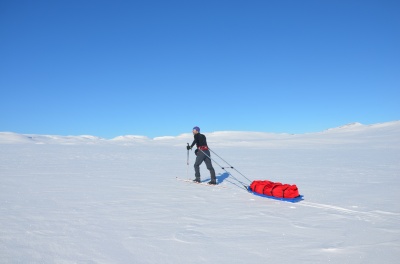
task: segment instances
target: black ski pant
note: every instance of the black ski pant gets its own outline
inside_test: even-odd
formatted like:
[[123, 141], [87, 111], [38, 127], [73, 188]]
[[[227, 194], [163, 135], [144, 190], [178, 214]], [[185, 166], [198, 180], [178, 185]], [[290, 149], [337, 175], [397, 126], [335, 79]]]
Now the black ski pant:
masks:
[[208, 170], [210, 171], [211, 179], [212, 180], [216, 180], [215, 171], [212, 165], [211, 159], [209, 158], [210, 156], [210, 151], [208, 150], [199, 150], [197, 153], [197, 155], [196, 160], [194, 165], [195, 171], [195, 177], [200, 180], [200, 169], [199, 167], [204, 160]]

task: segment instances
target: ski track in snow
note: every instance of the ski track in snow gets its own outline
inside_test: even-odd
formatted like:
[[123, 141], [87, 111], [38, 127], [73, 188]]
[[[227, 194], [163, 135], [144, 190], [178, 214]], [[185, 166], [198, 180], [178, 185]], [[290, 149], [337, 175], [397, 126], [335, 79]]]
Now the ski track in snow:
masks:
[[378, 211], [366, 212], [360, 211], [341, 207], [337, 206], [324, 204], [305, 201], [302, 201], [302, 202], [295, 205], [310, 207], [327, 210], [327, 211], [331, 211], [347, 215], [353, 216], [361, 220], [370, 221], [382, 220], [389, 221], [400, 221], [400, 213], [387, 212], [376, 210]]

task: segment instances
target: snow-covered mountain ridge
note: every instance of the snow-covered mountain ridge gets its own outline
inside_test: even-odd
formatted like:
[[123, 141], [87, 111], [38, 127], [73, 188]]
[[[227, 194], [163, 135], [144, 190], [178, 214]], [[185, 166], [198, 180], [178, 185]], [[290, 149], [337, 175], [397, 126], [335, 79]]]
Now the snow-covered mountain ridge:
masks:
[[[222, 144], [232, 142], [240, 144], [264, 141], [291, 140], [289, 141], [314, 138], [317, 139], [330, 138], [330, 139], [342, 136], [377, 137], [393, 137], [400, 136], [400, 121], [393, 121], [391, 122], [380, 123], [369, 125], [364, 125], [360, 123], [353, 123], [330, 129], [320, 132], [301, 134], [276, 133], [237, 131], [218, 131], [209, 133], [205, 132], [209, 142]], [[90, 135], [71, 136], [51, 135], [21, 134], [10, 132], [0, 132], [0, 144], [19, 143], [50, 144], [88, 144], [111, 143], [121, 143], [125, 144], [134, 143], [179, 143], [191, 141], [193, 137], [191, 133], [187, 133], [176, 136], [168, 136], [151, 138], [139, 135], [125, 135], [116, 137], [112, 139], [107, 139]]]

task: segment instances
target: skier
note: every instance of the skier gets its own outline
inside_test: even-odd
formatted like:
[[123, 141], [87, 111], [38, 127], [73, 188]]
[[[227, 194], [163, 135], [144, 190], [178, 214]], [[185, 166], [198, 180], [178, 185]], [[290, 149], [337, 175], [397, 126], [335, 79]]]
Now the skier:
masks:
[[211, 181], [207, 183], [211, 185], [215, 185], [217, 184], [216, 180], [215, 171], [212, 165], [211, 159], [209, 158], [210, 156], [210, 151], [209, 151], [205, 135], [204, 135], [200, 133], [200, 129], [197, 125], [193, 129], [194, 140], [190, 147], [188, 144], [187, 149], [191, 149], [196, 144], [197, 148], [195, 151], [196, 156], [196, 161], [194, 165], [195, 171], [195, 177], [194, 182], [200, 183], [200, 169], [199, 167], [203, 161], [204, 161], [207, 167], [207, 168], [210, 172], [211, 177]]

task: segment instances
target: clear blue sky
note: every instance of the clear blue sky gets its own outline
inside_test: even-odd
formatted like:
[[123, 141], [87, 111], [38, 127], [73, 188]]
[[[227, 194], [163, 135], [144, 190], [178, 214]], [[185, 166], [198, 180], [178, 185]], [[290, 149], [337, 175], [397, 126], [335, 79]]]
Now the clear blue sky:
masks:
[[145, 135], [151, 137], [189, 133], [194, 125], [201, 126], [203, 132], [230, 130], [299, 133], [314, 132], [352, 122], [368, 124], [400, 120], [400, 1], [337, 0], [327, 1], [269, 0], [157, 1], [46, 1], [0, 0], [0, 130], [21, 133], [72, 135], [88, 134], [108, 138], [126, 134]]

